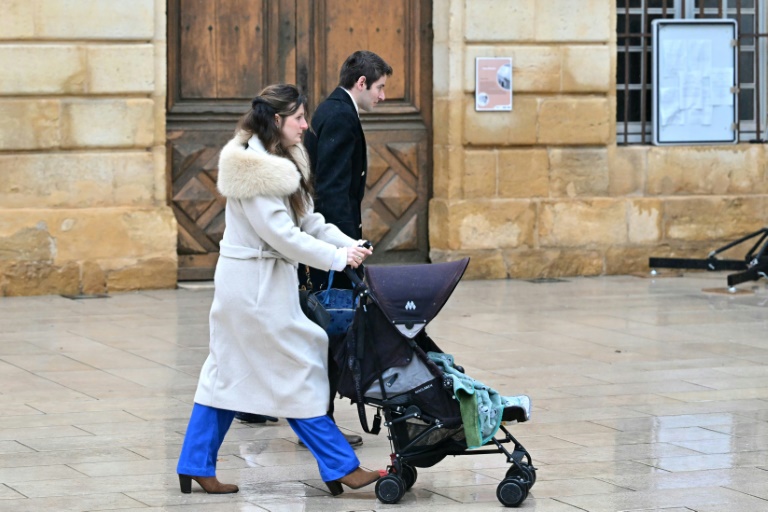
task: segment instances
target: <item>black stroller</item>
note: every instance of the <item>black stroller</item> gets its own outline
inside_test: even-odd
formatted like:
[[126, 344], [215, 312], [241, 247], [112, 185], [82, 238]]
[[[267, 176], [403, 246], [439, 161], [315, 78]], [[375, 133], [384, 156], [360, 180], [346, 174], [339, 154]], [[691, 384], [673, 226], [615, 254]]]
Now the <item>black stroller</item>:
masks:
[[[504, 407], [498, 434], [493, 436], [479, 449], [468, 449], [460, 404], [454, 396], [454, 379], [427, 356], [427, 352], [443, 353], [423, 330], [446, 303], [465, 271], [470, 259], [466, 258], [460, 261], [427, 265], [367, 267], [364, 271], [347, 268], [346, 272], [356, 287], [357, 304], [353, 321], [344, 336], [331, 338], [333, 356], [340, 369], [339, 393], [357, 405], [362, 427], [368, 433], [376, 434], [380, 431], [383, 413], [392, 451], [388, 474], [377, 481], [375, 492], [381, 503], [396, 504], [417, 480], [417, 467], [432, 467], [447, 456], [503, 453], [511, 465], [497, 488], [497, 497], [504, 506], [517, 507], [525, 500], [537, 477], [529, 452], [506, 430], [503, 421], [528, 421], [528, 409], [515, 406]], [[366, 405], [376, 409], [371, 428], [366, 417]], [[457, 365], [452, 370], [455, 375], [463, 374], [464, 369]], [[511, 450], [504, 446], [512, 442]]]

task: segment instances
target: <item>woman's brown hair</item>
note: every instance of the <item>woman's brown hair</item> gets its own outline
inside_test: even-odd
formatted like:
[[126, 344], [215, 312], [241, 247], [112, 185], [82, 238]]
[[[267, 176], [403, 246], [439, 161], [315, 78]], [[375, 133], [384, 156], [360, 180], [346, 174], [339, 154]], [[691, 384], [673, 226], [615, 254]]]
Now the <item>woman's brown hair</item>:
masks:
[[[301, 94], [296, 86], [291, 84], [275, 84], [266, 87], [252, 100], [251, 109], [238, 121], [237, 130], [244, 130], [256, 135], [269, 153], [286, 158], [298, 166], [296, 161], [281, 143], [279, 126], [275, 123], [275, 113], [283, 118], [288, 117], [296, 113], [301, 106], [307, 111], [307, 98]], [[311, 198], [313, 194], [311, 182], [298, 170], [301, 176], [300, 188], [289, 197], [289, 202], [293, 211], [299, 218], [305, 214]]]

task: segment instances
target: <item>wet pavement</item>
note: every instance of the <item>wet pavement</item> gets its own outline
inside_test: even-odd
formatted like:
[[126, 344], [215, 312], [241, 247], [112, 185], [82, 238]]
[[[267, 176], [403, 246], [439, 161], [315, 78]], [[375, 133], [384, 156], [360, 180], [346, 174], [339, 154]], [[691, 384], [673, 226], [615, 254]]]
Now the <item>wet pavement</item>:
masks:
[[[768, 511], [768, 289], [763, 281], [740, 285], [745, 294], [726, 293], [724, 273], [689, 273], [684, 276], [654, 279], [630, 276], [567, 279], [553, 282], [503, 281], [463, 281], [427, 331], [470, 375], [507, 395], [528, 394], [533, 402], [532, 421], [507, 427], [532, 454], [538, 480], [519, 509], [544, 512], [663, 510], [669, 512]], [[396, 506], [378, 503], [372, 486], [332, 498], [320, 480], [314, 460], [285, 422], [252, 425], [234, 422], [220, 454], [218, 479], [240, 485], [238, 495], [205, 495], [194, 482], [192, 495], [180, 494], [175, 466], [190, 410], [199, 370], [207, 354], [210, 287], [200, 288], [116, 294], [107, 298], [71, 299], [54, 296], [0, 298], [0, 510], [17, 511], [314, 511], [385, 510], [434, 511], [503, 510], [495, 495], [508, 463], [500, 454], [450, 457], [430, 468], [420, 468], [415, 485]], [[386, 434], [364, 435], [364, 445], [355, 449], [364, 467], [385, 468], [390, 450]], [[346, 432], [362, 433], [355, 407], [340, 399], [336, 403], [337, 421]]]

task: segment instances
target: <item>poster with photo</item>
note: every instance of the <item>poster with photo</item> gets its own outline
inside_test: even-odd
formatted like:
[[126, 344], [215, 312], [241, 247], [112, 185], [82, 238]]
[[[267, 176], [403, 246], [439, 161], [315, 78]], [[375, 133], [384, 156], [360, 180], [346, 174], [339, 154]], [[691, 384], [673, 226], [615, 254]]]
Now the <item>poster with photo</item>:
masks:
[[476, 76], [475, 111], [512, 111], [512, 57], [476, 57]]

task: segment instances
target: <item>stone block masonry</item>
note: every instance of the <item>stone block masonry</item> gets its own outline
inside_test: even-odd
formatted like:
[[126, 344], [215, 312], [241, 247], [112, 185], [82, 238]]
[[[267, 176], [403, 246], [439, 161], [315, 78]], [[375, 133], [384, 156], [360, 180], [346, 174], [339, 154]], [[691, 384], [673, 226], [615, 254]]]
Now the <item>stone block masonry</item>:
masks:
[[0, 26], [0, 179], [0, 295], [85, 294], [175, 286], [177, 271], [177, 230], [175, 217], [165, 201], [165, 72], [166, 67], [165, 0], [106, 1], [102, 0], [5, 0]]
[[[716, 247], [766, 225], [768, 218], [768, 152], [765, 145], [655, 147], [648, 145], [618, 146], [616, 142], [616, 66], [615, 3], [608, 0], [518, 0], [503, 2], [491, 0], [436, 0], [433, 7], [435, 32], [434, 54], [441, 67], [434, 90], [434, 156], [433, 197], [430, 204], [430, 245], [433, 262], [472, 256], [467, 276], [478, 278], [526, 278], [630, 273], [647, 270], [648, 256], [674, 254], [700, 258]], [[513, 112], [475, 112], [474, 108], [475, 59], [479, 57], [513, 57]]]

